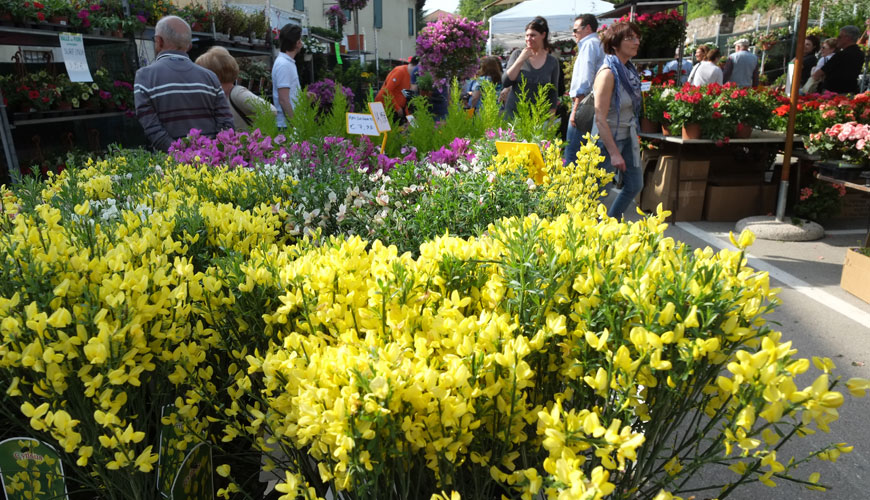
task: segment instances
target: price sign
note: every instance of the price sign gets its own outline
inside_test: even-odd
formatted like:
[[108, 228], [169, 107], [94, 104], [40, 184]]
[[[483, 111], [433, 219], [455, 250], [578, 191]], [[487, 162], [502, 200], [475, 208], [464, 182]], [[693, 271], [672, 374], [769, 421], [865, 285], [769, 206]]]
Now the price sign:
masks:
[[409, 127], [414, 125], [415, 121], [414, 123], [415, 118], [414, 116], [409, 114], [406, 117]]
[[65, 33], [59, 35], [62, 52], [63, 60], [71, 82], [92, 82], [93, 79], [90, 73], [83, 45], [83, 39], [81, 34]]
[[642, 81], [641, 84], [641, 88], [642, 92], [648, 92], [651, 88], [651, 81]]
[[383, 103], [379, 102], [369, 102], [368, 105], [377, 128], [380, 133], [388, 132], [392, 130], [384, 107]]
[[355, 113], [347, 113], [347, 130], [348, 134], [358, 135], [379, 136], [380, 133], [371, 114]]

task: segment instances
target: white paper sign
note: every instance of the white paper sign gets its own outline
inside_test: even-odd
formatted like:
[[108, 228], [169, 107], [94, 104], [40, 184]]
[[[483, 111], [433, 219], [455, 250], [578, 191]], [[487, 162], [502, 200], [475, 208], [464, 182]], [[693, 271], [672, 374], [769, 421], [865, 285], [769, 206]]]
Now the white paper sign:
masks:
[[379, 136], [381, 134], [378, 130], [373, 117], [371, 114], [353, 113], [347, 113], [347, 134], [375, 136]]
[[651, 88], [651, 81], [642, 81], [641, 84], [641, 88], [642, 92], [646, 92], [650, 90]]
[[81, 34], [65, 33], [59, 34], [63, 60], [71, 82], [92, 82], [93, 80], [87, 62], [83, 45], [83, 39]]
[[414, 126], [415, 121], [414, 123], [415, 117], [412, 115], [410, 114], [406, 116], [407, 121], [409, 126]]
[[379, 102], [369, 102], [368, 105], [375, 122], [375, 124], [379, 132], [382, 133], [391, 131], [390, 125], [383, 103]]

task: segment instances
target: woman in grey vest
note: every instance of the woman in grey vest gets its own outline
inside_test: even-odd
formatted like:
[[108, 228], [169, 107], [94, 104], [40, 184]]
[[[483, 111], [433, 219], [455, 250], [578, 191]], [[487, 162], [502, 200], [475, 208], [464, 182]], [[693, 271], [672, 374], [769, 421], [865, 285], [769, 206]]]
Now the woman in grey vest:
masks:
[[639, 27], [635, 23], [619, 22], [611, 25], [604, 34], [601, 45], [605, 53], [604, 63], [597, 73], [594, 83], [595, 118], [592, 134], [599, 136], [598, 145], [605, 157], [603, 167], [612, 173], [621, 172], [624, 184], [608, 211], [608, 216], [620, 218], [633, 199], [643, 189], [643, 175], [640, 164], [640, 152], [637, 132], [641, 105], [641, 92], [640, 77], [630, 59], [637, 54], [641, 40]]

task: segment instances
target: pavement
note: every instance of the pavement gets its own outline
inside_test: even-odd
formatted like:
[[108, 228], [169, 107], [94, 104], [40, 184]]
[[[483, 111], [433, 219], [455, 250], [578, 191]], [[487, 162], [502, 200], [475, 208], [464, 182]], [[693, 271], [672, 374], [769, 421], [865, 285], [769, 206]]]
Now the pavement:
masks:
[[[838, 219], [825, 226], [826, 236], [820, 240], [804, 242], [782, 242], [757, 239], [749, 251], [749, 266], [769, 272], [773, 286], [781, 287], [780, 297], [783, 303], [766, 319], [782, 331], [784, 340], [791, 340], [800, 357], [830, 357], [838, 367], [834, 374], [842, 376], [842, 383], [853, 377], [870, 378], [870, 305], [839, 287], [846, 248], [860, 245], [867, 233], [867, 218], [861, 219]], [[773, 489], [757, 483], [739, 489], [728, 498], [778, 500], [833, 499], [863, 500], [870, 499], [870, 397], [854, 398], [841, 386], [839, 390], [844, 393], [845, 403], [840, 409], [840, 419], [831, 425], [831, 431], [793, 440], [778, 453], [778, 460], [784, 462], [793, 455], [801, 456], [828, 443], [847, 442], [855, 447], [853, 452], [841, 456], [837, 463], [815, 461], [798, 469], [796, 476], [805, 479], [812, 472], [821, 472], [821, 483], [830, 486], [827, 492], [812, 491], [786, 480], [776, 480], [778, 487]], [[727, 234], [735, 229], [735, 223], [707, 222], [676, 222], [667, 231], [668, 235], [693, 247], [732, 248]], [[799, 379], [799, 388], [811, 384], [817, 373]], [[716, 492], [697, 492], [697, 500], [716, 497]], [[722, 476], [721, 481], [733, 480], [735, 476]]]

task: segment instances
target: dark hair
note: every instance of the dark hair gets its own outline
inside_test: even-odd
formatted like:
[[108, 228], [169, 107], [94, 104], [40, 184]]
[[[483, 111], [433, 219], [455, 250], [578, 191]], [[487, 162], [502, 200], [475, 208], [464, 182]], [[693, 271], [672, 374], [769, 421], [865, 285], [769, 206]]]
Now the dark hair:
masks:
[[719, 61], [720, 55], [720, 49], [713, 47], [706, 53], [704, 60], [715, 63]]
[[409, 61], [410, 64], [417, 65], [419, 64], [419, 57], [417, 56], [412, 56]]
[[537, 16], [530, 22], [525, 26], [525, 30], [533, 29], [536, 32], [544, 34], [543, 44], [543, 48], [549, 51], [551, 47], [549, 40], [549, 33], [550, 31], [546, 19], [540, 16]]
[[806, 40], [810, 41], [812, 43], [813, 47], [812, 53], [813, 52], [817, 52], [820, 48], [821, 43], [819, 37], [811, 34], [806, 36]]
[[695, 50], [695, 52], [700, 51], [701, 51], [702, 54], [701, 61], [705, 60], [705, 55], [709, 52], [710, 48], [710, 47], [705, 44], [698, 46]]
[[494, 84], [498, 84], [501, 80], [502, 76], [502, 69], [500, 59], [496, 56], [488, 56], [481, 59], [481, 64], [478, 72], [478, 76], [488, 76]]
[[596, 16], [592, 14], [583, 14], [576, 17], [574, 21], [581, 20], [582, 27], [588, 26], [592, 28], [592, 32], [597, 32], [598, 28], [598, 21]]
[[281, 28], [279, 36], [280, 48], [281, 53], [294, 50], [298, 41], [301, 39], [302, 33], [302, 28], [298, 25], [288, 23]]
[[604, 33], [602, 39], [602, 48], [606, 54], [615, 54], [616, 50], [625, 38], [632, 34], [640, 38], [640, 28], [636, 23], [623, 21], [611, 24]]

